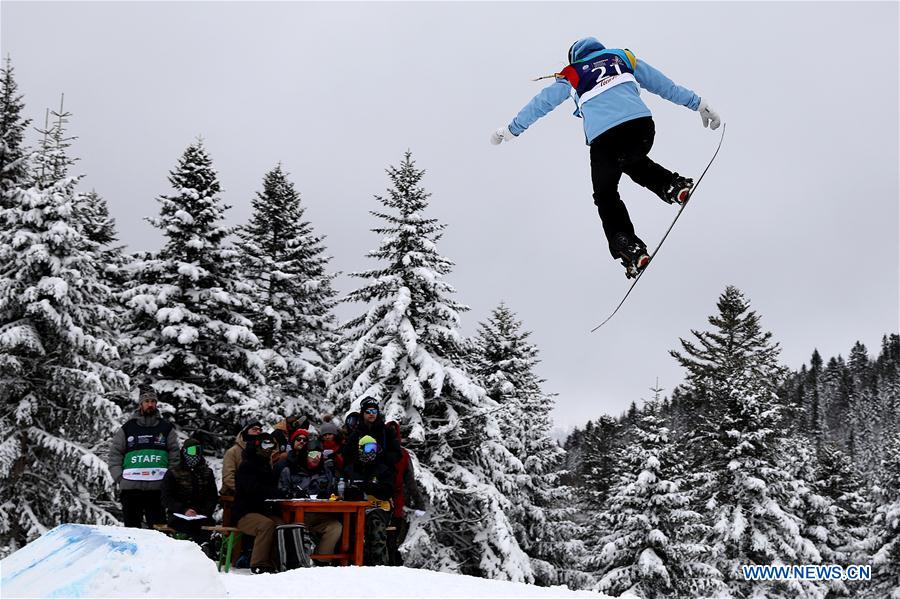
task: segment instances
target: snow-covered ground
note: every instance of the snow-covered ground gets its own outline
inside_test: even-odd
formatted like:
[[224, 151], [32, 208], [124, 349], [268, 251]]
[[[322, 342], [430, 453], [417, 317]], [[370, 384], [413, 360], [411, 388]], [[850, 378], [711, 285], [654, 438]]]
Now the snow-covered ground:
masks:
[[430, 597], [591, 597], [598, 599], [604, 596], [584, 591], [574, 592], [563, 587], [549, 588], [413, 569], [380, 567], [310, 568], [269, 575], [249, 575], [246, 570], [223, 574], [218, 573], [214, 564], [191, 542], [174, 540], [156, 531], [111, 527], [68, 524], [57, 527], [0, 562], [0, 595], [5, 599], [17, 597], [283, 597]]

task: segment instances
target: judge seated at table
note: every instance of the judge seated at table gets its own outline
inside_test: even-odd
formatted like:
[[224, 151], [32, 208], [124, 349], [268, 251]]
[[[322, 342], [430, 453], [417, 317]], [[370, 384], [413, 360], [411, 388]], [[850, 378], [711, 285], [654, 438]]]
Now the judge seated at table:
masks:
[[163, 479], [161, 493], [162, 503], [168, 513], [168, 525], [173, 529], [187, 535], [194, 541], [202, 546], [209, 556], [213, 553], [208, 545], [212, 533], [202, 529], [203, 526], [210, 526], [215, 524], [212, 516], [218, 502], [218, 494], [214, 474], [204, 459], [202, 443], [193, 438], [188, 438], [184, 443], [180, 451], [180, 461], [175, 467], [168, 469]]
[[[282, 496], [295, 499], [304, 498], [318, 499], [327, 501], [336, 490], [337, 483], [335, 479], [333, 461], [324, 459], [321, 444], [316, 438], [301, 448], [295, 447], [285, 460], [286, 463], [280, 472], [279, 489]], [[304, 523], [308, 529], [320, 536], [316, 548], [316, 554], [333, 554], [340, 538], [343, 528], [340, 516], [335, 514], [304, 512]], [[328, 560], [318, 560], [319, 565], [328, 565]]]
[[269, 433], [262, 433], [249, 439], [244, 450], [242, 461], [235, 475], [235, 495], [232, 511], [232, 520], [243, 533], [255, 537], [250, 563], [253, 574], [277, 572], [275, 557], [276, 527], [285, 523], [277, 515], [278, 503], [266, 500], [280, 498], [277, 480], [272, 468], [271, 455], [277, 445]]
[[366, 434], [358, 440], [356, 458], [345, 471], [348, 486], [345, 492], [345, 500], [368, 500], [372, 507], [366, 513], [364, 561], [365, 565], [390, 565], [387, 541], [387, 527], [391, 517], [392, 505], [391, 501], [394, 491], [394, 470], [375, 438]]

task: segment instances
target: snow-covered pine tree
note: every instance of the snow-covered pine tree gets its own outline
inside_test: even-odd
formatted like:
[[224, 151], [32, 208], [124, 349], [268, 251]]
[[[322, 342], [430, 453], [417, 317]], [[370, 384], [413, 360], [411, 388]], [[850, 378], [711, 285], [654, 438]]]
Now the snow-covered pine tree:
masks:
[[868, 556], [861, 550], [864, 541], [871, 533], [870, 526], [874, 508], [870, 496], [870, 492], [849, 457], [831, 444], [824, 444], [818, 453], [817, 491], [831, 501], [836, 524], [829, 532], [829, 544], [832, 548], [837, 563], [848, 564], [864, 564]]
[[819, 563], [821, 558], [814, 542], [804, 535], [805, 523], [798, 513], [802, 501], [796, 489], [800, 483], [789, 473], [781, 462], [787, 439], [782, 429], [777, 392], [787, 373], [777, 362], [779, 348], [771, 339], [771, 333], [761, 331], [759, 315], [749, 309], [749, 303], [737, 288], [729, 285], [718, 301], [718, 314], [709, 318], [713, 331], [693, 331], [696, 342], [681, 340], [683, 352], [671, 351], [687, 372], [687, 386], [698, 408], [695, 428], [687, 433], [688, 446], [693, 448], [694, 485], [712, 527], [706, 541], [712, 551], [713, 563], [724, 576], [724, 581], [736, 596], [748, 596], [755, 593], [769, 597], [819, 597], [825, 593], [818, 583], [797, 581], [779, 582], [745, 581], [741, 571], [741, 565]]
[[504, 478], [495, 482], [512, 501], [508, 515], [514, 526], [519, 544], [532, 560], [536, 584], [547, 586], [585, 578], [579, 563], [584, 558], [583, 529], [573, 521], [575, 490], [560, 483], [565, 452], [551, 436], [553, 397], [542, 390], [543, 381], [534, 370], [539, 362], [537, 346], [528, 341], [532, 332], [523, 329], [522, 321], [502, 302], [480, 326], [473, 343], [472, 372], [500, 408], [495, 414], [499, 422], [503, 443], [523, 468], [514, 472], [503, 472]]
[[621, 476], [613, 487], [599, 519], [608, 527], [598, 544], [600, 550], [597, 591], [618, 595], [628, 591], [647, 599], [664, 596], [685, 597], [709, 596], [722, 587], [721, 574], [704, 560], [709, 549], [700, 543], [708, 527], [703, 524], [701, 515], [690, 509], [692, 501], [691, 493], [683, 489], [680, 471], [683, 465], [683, 458], [669, 431], [660, 421], [656, 400], [646, 404], [637, 423], [630, 428], [631, 443], [619, 453]]
[[250, 313], [254, 331], [261, 342], [260, 353], [267, 365], [269, 386], [277, 399], [272, 408], [280, 415], [297, 414], [314, 415], [326, 410], [326, 380], [332, 366], [338, 338], [333, 310], [336, 303], [332, 274], [327, 273], [328, 262], [322, 237], [315, 234], [311, 224], [305, 220], [300, 196], [280, 164], [265, 175], [262, 192], [257, 193], [250, 222], [238, 232], [237, 248], [240, 252], [245, 280], [253, 285], [254, 310]]
[[129, 351], [128, 370], [136, 382], [149, 382], [159, 392], [163, 412], [170, 412], [176, 425], [196, 434], [208, 435], [207, 442], [221, 445], [227, 442], [244, 417], [261, 415], [266, 407], [260, 399], [261, 387], [264, 383], [264, 365], [257, 353], [258, 339], [251, 330], [249, 286], [242, 282], [236, 251], [225, 246], [224, 239], [232, 231], [221, 224], [226, 208], [219, 197], [221, 189], [212, 161], [202, 143], [198, 141], [187, 147], [169, 178], [174, 192], [159, 197], [160, 216], [148, 221], [164, 232], [165, 246], [152, 259], [137, 261], [128, 266], [132, 284], [121, 295], [128, 309], [126, 338]]
[[[850, 462], [840, 452], [825, 444], [816, 452], [815, 441], [804, 436], [794, 435], [786, 446], [785, 463], [789, 472], [797, 481], [794, 488], [800, 501], [794, 508], [804, 524], [803, 535], [815, 543], [823, 563], [846, 565], [863, 563], [867, 560], [860, 549], [869, 531], [865, 523], [871, 520], [871, 511], [862, 494], [863, 489], [861, 483], [850, 469]], [[829, 579], [826, 583], [829, 597], [844, 597], [856, 595], [859, 589], [855, 583]]]
[[67, 177], [52, 181], [41, 174], [48, 163], [35, 159], [25, 179], [36, 184], [9, 188], [5, 207], [0, 208], [0, 438], [0, 537], [7, 553], [38, 536], [49, 528], [64, 522], [115, 524], [116, 520], [102, 505], [111, 501], [115, 488], [105, 463], [96, 453], [104, 447], [122, 414], [110, 397], [126, 390], [128, 377], [109, 365], [119, 358], [108, 325], [116, 319], [109, 307], [113, 302], [110, 291], [99, 279], [97, 245], [85, 238], [74, 214], [77, 178]]
[[871, 597], [900, 599], [900, 435], [896, 435], [885, 449], [880, 478], [874, 491], [879, 503], [872, 524], [872, 533], [867, 542], [867, 548], [872, 556], [872, 572]]
[[589, 511], [598, 511], [603, 507], [608, 497], [609, 492], [617, 478], [617, 462], [621, 431], [622, 427], [614, 417], [605, 414], [598, 418], [591, 431], [586, 431], [582, 445], [583, 460], [582, 465], [582, 497], [585, 508]]
[[[64, 96], [61, 95], [59, 111], [47, 109], [45, 113], [45, 128], [37, 130], [41, 137], [38, 150], [35, 155], [30, 174], [32, 184], [37, 187], [46, 188], [69, 177], [69, 168], [75, 164], [76, 159], [70, 156], [68, 150], [76, 138], [67, 136], [67, 125], [72, 114], [64, 110]], [[78, 214], [77, 207], [74, 211], [77, 218]], [[76, 207], [80, 198], [76, 197]]]
[[24, 186], [27, 175], [26, 160], [27, 151], [24, 145], [24, 133], [31, 121], [22, 117], [24, 106], [23, 96], [19, 92], [10, 57], [7, 56], [4, 67], [0, 71], [0, 208], [7, 207], [12, 200], [10, 196], [17, 187]]
[[494, 484], [503, 471], [515, 472], [517, 460], [506, 448], [492, 410], [498, 407], [474, 381], [465, 367], [459, 313], [467, 308], [450, 297], [454, 290], [444, 279], [454, 264], [438, 253], [436, 244], [446, 226], [425, 215], [429, 195], [421, 185], [424, 172], [416, 167], [409, 151], [399, 166], [387, 169], [391, 184], [386, 196], [375, 197], [388, 211], [372, 213], [386, 224], [373, 230], [384, 238], [369, 256], [382, 262], [378, 268], [353, 275], [367, 282], [347, 298], [370, 305], [366, 312], [345, 324], [348, 352], [332, 371], [333, 389], [338, 404], [345, 406], [365, 396], [379, 398], [387, 419], [399, 422], [415, 462], [416, 476], [430, 504], [428, 516], [412, 520], [410, 533], [403, 547], [406, 565], [500, 579], [532, 582], [534, 577], [530, 560], [520, 548], [506, 514], [511, 502]]

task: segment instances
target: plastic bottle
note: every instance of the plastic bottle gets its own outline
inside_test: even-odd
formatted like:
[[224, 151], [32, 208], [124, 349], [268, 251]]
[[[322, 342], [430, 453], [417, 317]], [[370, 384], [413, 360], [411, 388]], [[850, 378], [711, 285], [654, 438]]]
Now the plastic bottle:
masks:
[[345, 482], [343, 477], [341, 477], [338, 482], [337, 487], [337, 494], [340, 500], [344, 500], [345, 486]]

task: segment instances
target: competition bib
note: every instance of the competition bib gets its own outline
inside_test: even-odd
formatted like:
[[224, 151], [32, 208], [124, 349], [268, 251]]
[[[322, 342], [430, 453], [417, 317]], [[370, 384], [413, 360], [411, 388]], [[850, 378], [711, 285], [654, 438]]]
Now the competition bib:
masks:
[[127, 452], [124, 459], [123, 475], [124, 479], [136, 481], [158, 481], [163, 479], [168, 468], [168, 454], [166, 450], [150, 449], [141, 449]]
[[632, 82], [637, 83], [634, 74], [636, 60], [630, 51], [624, 49], [625, 59], [616, 52], [605, 52], [586, 61], [569, 65], [561, 73], [569, 82], [572, 86], [573, 96], [579, 108], [586, 102], [609, 89], [623, 83]]

